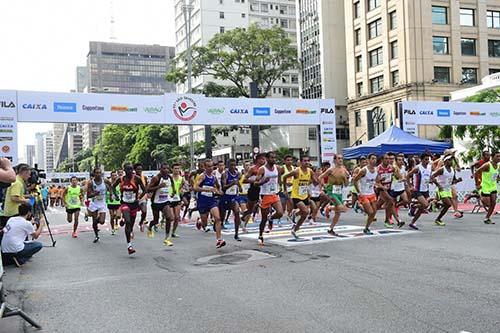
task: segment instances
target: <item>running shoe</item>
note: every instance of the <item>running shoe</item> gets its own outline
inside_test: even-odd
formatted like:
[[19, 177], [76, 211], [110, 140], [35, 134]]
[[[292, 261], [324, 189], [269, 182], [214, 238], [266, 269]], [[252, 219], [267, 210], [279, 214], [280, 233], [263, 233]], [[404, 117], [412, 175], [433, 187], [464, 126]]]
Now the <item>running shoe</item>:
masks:
[[398, 228], [400, 228], [404, 226], [405, 224], [405, 222], [401, 221], [397, 223]]
[[463, 218], [464, 215], [462, 211], [458, 211], [456, 212], [452, 215], [456, 218]]
[[389, 221], [385, 221], [384, 224], [384, 225], [386, 228], [390, 228], [390, 229], [394, 228], [394, 224]]
[[291, 232], [291, 234], [295, 239], [299, 239], [298, 235], [297, 235], [295, 230], [292, 229]]
[[153, 229], [149, 227], [148, 226], [147, 233], [147, 237], [152, 239], [153, 238], [154, 238], [155, 233]]
[[72, 233], [72, 238], [77, 238], [77, 233], [78, 232], [74, 231]]
[[172, 233], [172, 238], [180, 238], [179, 235], [175, 234], [177, 233]]
[[99, 240], [99, 236], [96, 236], [93, 242], [93, 243], [97, 243]]
[[414, 230], [419, 230], [419, 228], [413, 223], [411, 223], [407, 226], [410, 228]]
[[22, 262], [22, 261], [17, 258], [14, 255], [12, 258], [16, 266], [17, 267], [21, 267], [23, 263]]
[[327, 232], [328, 234], [334, 236], [338, 236], [338, 234], [332, 229], [328, 229]]
[[495, 224], [495, 222], [491, 221], [492, 220], [488, 218], [484, 220], [484, 223], [487, 224]]
[[218, 240], [217, 239], [216, 248], [220, 248], [225, 246], [226, 244], [226, 242], [222, 239]]
[[125, 222], [123, 218], [119, 220], [121, 221], [119, 223], [120, 227], [123, 227], [125, 224]]
[[115, 231], [114, 228], [111, 228], [111, 235], [115, 235]]
[[373, 232], [371, 231], [367, 228], [366, 227], [363, 231], [364, 234], [367, 235], [373, 235]]
[[241, 242], [241, 240], [238, 235], [235, 235], [234, 238], [236, 241]]
[[129, 246], [128, 249], [128, 254], [130, 255], [136, 252], [134, 248], [131, 246]]
[[264, 244], [264, 239], [261, 235], [259, 238], [258, 236], [258, 245], [263, 246]]
[[445, 226], [445, 223], [440, 220], [436, 220], [435, 223], [436, 225], [441, 226]]
[[168, 238], [166, 238], [163, 243], [164, 243], [165, 246], [173, 246], [173, 242]]
[[205, 227], [204, 226], [203, 231], [207, 233], [208, 232], [211, 230], [207, 227]]
[[140, 232], [144, 232], [144, 223], [140, 223], [139, 225], [140, 229]]

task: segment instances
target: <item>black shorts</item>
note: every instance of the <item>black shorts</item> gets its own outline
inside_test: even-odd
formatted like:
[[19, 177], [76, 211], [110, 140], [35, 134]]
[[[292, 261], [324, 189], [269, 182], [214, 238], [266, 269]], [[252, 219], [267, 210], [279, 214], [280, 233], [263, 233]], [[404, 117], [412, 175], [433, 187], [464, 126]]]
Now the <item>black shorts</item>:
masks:
[[169, 202], [169, 205], [173, 208], [182, 204], [182, 201], [177, 201], [173, 202]]
[[152, 210], [155, 211], [163, 211], [165, 207], [170, 206], [170, 202], [158, 203], [153, 203], [152, 201], [151, 206]]
[[76, 213], [80, 211], [80, 208], [76, 208], [70, 209], [66, 208], [66, 213], [68, 214], [72, 214]]
[[422, 196], [427, 199], [428, 198], [430, 197], [429, 192], [429, 191], [422, 192], [418, 191], [414, 191], [412, 195], [412, 198], [417, 199], [418, 199], [418, 197]]
[[490, 197], [492, 193], [493, 194], [497, 194], [497, 191], [493, 191], [491, 192], [486, 194], [482, 192], [480, 192], [480, 195], [483, 197]]
[[316, 202], [320, 202], [321, 201], [321, 197], [310, 197], [310, 201], [311, 200], [316, 203]]
[[184, 199], [188, 201], [189, 203], [191, 200], [191, 193], [189, 192], [185, 192], [187, 193], [183, 193], [182, 197], [183, 201]]
[[390, 190], [389, 193], [390, 196], [395, 199], [405, 192], [405, 190], [398, 191]]
[[121, 205], [119, 204], [108, 204], [107, 206], [108, 210], [119, 210], [119, 209]]
[[260, 186], [251, 186], [248, 191], [248, 192], [247, 196], [249, 201], [251, 201], [255, 202], [259, 200], [260, 192]]
[[309, 204], [309, 198], [303, 200], [294, 198], [292, 198], [293, 204], [294, 209], [299, 208], [297, 207], [298, 203], [302, 202], [307, 206], [309, 206], [310, 202]]

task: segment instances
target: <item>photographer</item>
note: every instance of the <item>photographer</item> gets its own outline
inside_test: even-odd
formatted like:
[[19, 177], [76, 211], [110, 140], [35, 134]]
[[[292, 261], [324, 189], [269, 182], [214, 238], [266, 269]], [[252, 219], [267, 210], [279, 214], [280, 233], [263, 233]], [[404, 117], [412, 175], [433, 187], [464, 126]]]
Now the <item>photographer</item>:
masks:
[[29, 178], [30, 178], [31, 172], [30, 166], [26, 164], [20, 164], [17, 168], [17, 174], [16, 179], [6, 191], [3, 212], [1, 220], [0, 228], [6, 225], [8, 218], [19, 215], [19, 206], [22, 204], [29, 204], [30, 202], [29, 198], [25, 195], [27, 186], [26, 183]]
[[4, 229], [4, 235], [1, 243], [2, 255], [2, 259], [5, 265], [13, 263], [18, 267], [22, 265], [36, 253], [41, 250], [43, 246], [41, 242], [35, 241], [25, 241], [30, 235], [33, 239], [37, 239], [41, 233], [46, 220], [40, 218], [40, 224], [36, 230], [34, 226], [31, 222], [33, 218], [32, 209], [32, 205], [24, 203], [18, 206], [18, 212], [19, 216], [11, 217], [8, 221]]

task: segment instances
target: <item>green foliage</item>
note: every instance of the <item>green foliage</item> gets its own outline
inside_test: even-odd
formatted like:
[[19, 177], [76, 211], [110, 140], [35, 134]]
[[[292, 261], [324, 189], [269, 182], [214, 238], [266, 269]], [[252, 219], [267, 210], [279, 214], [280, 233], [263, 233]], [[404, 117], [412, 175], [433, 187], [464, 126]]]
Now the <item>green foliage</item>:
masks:
[[121, 167], [136, 140], [137, 126], [133, 125], [108, 125], [104, 127], [102, 134], [95, 147], [93, 153], [98, 156], [99, 163], [104, 165], [107, 170], [122, 168]]
[[85, 166], [84, 161], [90, 160], [93, 161], [93, 155], [91, 149], [84, 149], [75, 154], [72, 158], [68, 158], [61, 162], [59, 166], [56, 171], [61, 172], [70, 172], [85, 171], [89, 171]]
[[[203, 91], [211, 96], [249, 97], [248, 82], [256, 82], [260, 88], [259, 94], [261, 98], [266, 97], [275, 82], [280, 79], [283, 73], [289, 70], [298, 68], [297, 53], [286, 33], [282, 28], [276, 26], [270, 29], [261, 29], [255, 24], [246, 29], [238, 28], [217, 34], [212, 38], [206, 46], [192, 46], [192, 73], [194, 78], [203, 75], [210, 75], [217, 79], [230, 81], [233, 85], [232, 87], [222, 87], [214, 83]], [[173, 62], [171, 70], [167, 74], [166, 79], [171, 82], [182, 83], [186, 81], [187, 77], [186, 59], [187, 53], [183, 51]]]
[[275, 151], [276, 155], [278, 161], [283, 161], [285, 156], [288, 155], [292, 155], [292, 153], [289, 148], [285, 147], [280, 147]]

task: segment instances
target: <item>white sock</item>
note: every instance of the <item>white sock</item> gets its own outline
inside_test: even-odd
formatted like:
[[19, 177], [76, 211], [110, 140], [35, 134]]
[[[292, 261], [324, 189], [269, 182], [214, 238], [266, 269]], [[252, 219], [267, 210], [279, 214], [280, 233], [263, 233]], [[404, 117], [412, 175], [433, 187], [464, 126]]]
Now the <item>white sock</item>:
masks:
[[132, 247], [132, 243], [130, 241], [128, 244], [128, 247]]

